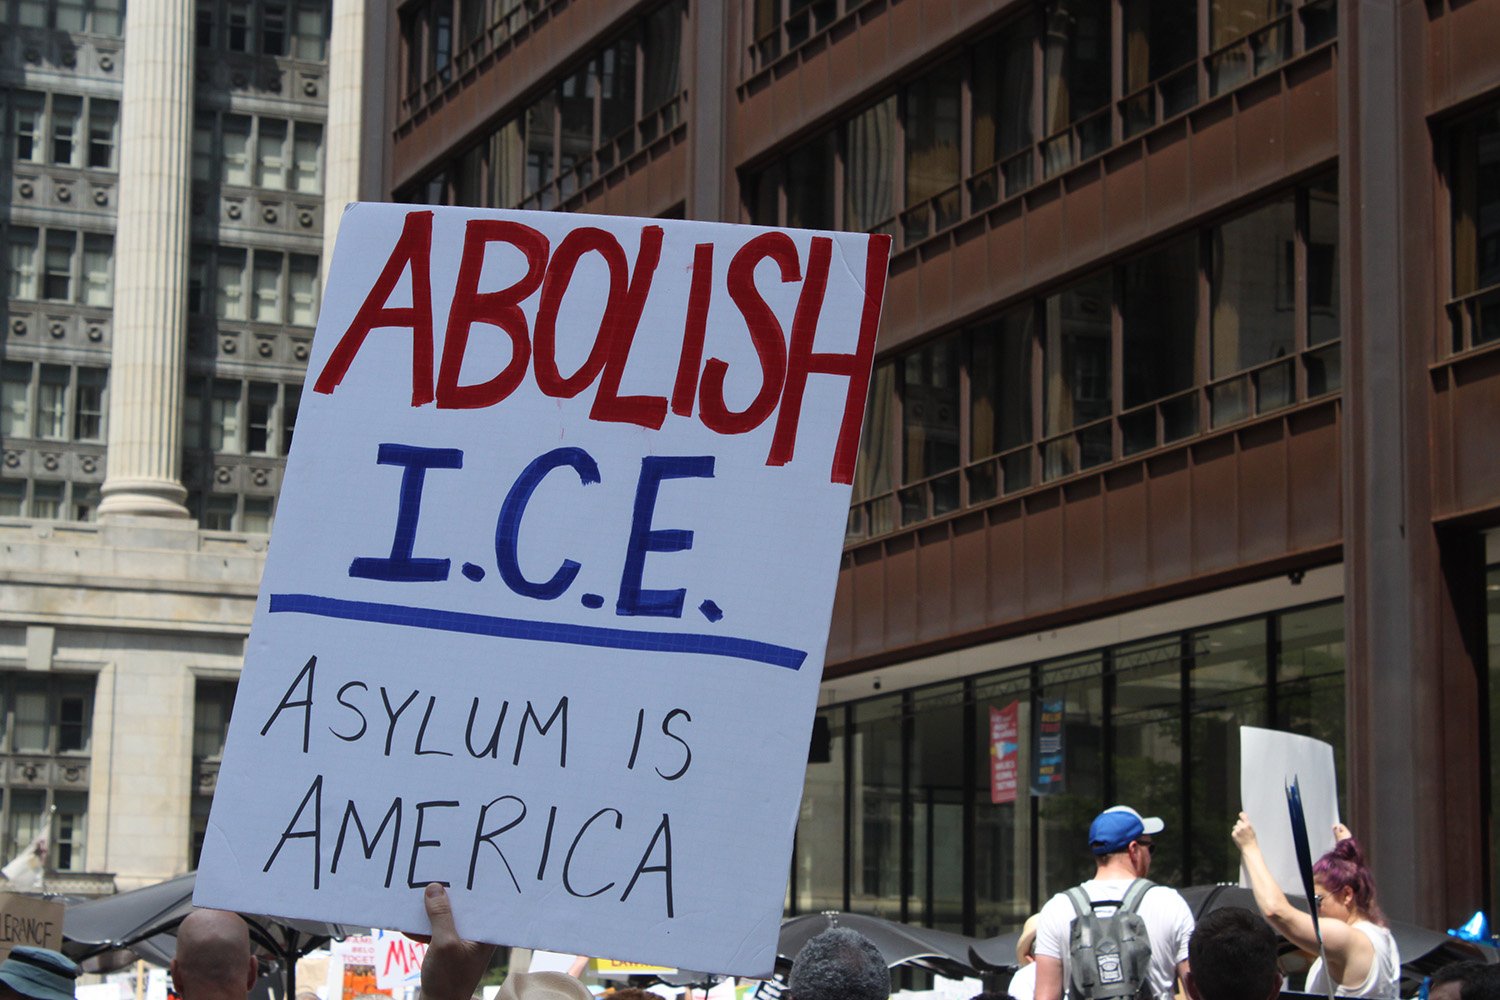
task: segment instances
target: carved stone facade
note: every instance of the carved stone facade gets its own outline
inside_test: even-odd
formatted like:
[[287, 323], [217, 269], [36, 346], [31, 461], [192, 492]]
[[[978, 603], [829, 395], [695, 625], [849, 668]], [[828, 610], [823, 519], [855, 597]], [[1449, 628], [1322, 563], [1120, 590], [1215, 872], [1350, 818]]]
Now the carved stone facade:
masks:
[[193, 868], [211, 798], [319, 303], [326, 196], [355, 197], [348, 183], [331, 192], [325, 174], [332, 4], [327, 0], [142, 0], [91, 0], [79, 5], [17, 0], [0, 6], [0, 239], [8, 272], [0, 294], [0, 850], [1, 864], [43, 831], [51, 839], [48, 885], [86, 894], [146, 884]]

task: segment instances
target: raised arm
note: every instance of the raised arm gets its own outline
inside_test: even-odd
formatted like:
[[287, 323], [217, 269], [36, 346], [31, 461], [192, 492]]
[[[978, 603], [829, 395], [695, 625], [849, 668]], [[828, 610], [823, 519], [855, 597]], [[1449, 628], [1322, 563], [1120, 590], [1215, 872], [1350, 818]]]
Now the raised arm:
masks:
[[[1312, 953], [1318, 953], [1318, 940], [1312, 917], [1291, 904], [1271, 873], [1260, 848], [1255, 831], [1246, 814], [1241, 812], [1231, 835], [1240, 851], [1257, 905], [1268, 923], [1281, 935], [1303, 950]], [[1341, 972], [1350, 942], [1351, 929], [1339, 920], [1319, 919], [1318, 924], [1329, 959], [1330, 971], [1336, 974]]]

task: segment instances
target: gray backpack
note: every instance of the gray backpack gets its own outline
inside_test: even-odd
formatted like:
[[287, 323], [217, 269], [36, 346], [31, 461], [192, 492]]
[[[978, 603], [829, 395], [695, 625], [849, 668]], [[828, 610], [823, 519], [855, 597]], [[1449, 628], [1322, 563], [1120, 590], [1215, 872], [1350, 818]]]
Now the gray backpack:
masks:
[[1082, 887], [1073, 887], [1067, 894], [1077, 913], [1070, 932], [1069, 951], [1072, 1000], [1150, 1000], [1154, 996], [1149, 977], [1152, 951], [1145, 923], [1137, 911], [1143, 897], [1155, 884], [1145, 879], [1136, 879], [1128, 888], [1115, 913], [1107, 918], [1097, 917], [1095, 907], [1116, 906], [1115, 901], [1091, 901]]

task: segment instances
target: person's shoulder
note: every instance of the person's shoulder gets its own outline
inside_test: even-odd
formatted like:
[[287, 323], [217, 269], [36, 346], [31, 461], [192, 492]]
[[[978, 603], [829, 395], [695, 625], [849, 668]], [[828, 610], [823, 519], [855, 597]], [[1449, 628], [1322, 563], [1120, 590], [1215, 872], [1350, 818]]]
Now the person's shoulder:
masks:
[[1075, 915], [1075, 909], [1065, 891], [1054, 895], [1044, 903], [1038, 914], [1036, 945], [1037, 954], [1055, 957], [1060, 955], [1062, 939], [1066, 935]]
[[1158, 899], [1173, 898], [1181, 900], [1185, 903], [1185, 899], [1182, 895], [1175, 887], [1157, 882], [1152, 884], [1151, 888], [1148, 890], [1148, 894]]
[[1185, 898], [1174, 887], [1155, 883], [1142, 899], [1142, 906], [1172, 917], [1176, 919], [1185, 919], [1190, 922], [1194, 920], [1191, 908]]
[[1044, 920], [1049, 919], [1055, 915], [1062, 913], [1071, 914], [1073, 910], [1073, 905], [1068, 896], [1068, 888], [1052, 895], [1043, 905], [1039, 913], [1039, 917]]

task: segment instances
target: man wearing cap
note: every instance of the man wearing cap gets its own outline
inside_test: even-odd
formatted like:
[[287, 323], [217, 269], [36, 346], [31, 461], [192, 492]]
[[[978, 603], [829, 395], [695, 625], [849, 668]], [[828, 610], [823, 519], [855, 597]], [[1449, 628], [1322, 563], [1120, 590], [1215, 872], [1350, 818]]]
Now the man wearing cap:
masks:
[[[1144, 817], [1128, 806], [1114, 806], [1097, 816], [1090, 827], [1089, 840], [1096, 867], [1095, 877], [1081, 884], [1084, 891], [1092, 901], [1120, 903], [1132, 881], [1146, 877], [1150, 868], [1154, 836], [1162, 832], [1165, 824], [1157, 817]], [[1142, 897], [1138, 911], [1146, 927], [1151, 946], [1150, 983], [1157, 1000], [1172, 1000], [1178, 977], [1186, 972], [1189, 942], [1193, 929], [1193, 918], [1187, 903], [1173, 888], [1155, 885]], [[1068, 956], [1071, 927], [1077, 912], [1065, 892], [1053, 896], [1040, 911], [1035, 945], [1036, 961], [1036, 1000], [1060, 1000], [1069, 982]], [[1110, 916], [1115, 908], [1101, 905], [1094, 910], [1101, 919]]]
[[81, 971], [78, 965], [63, 955], [50, 949], [25, 946], [19, 946], [12, 949], [4, 962], [0, 964], [0, 1000], [15, 1000], [20, 997], [30, 1000], [73, 1000], [76, 979]]

